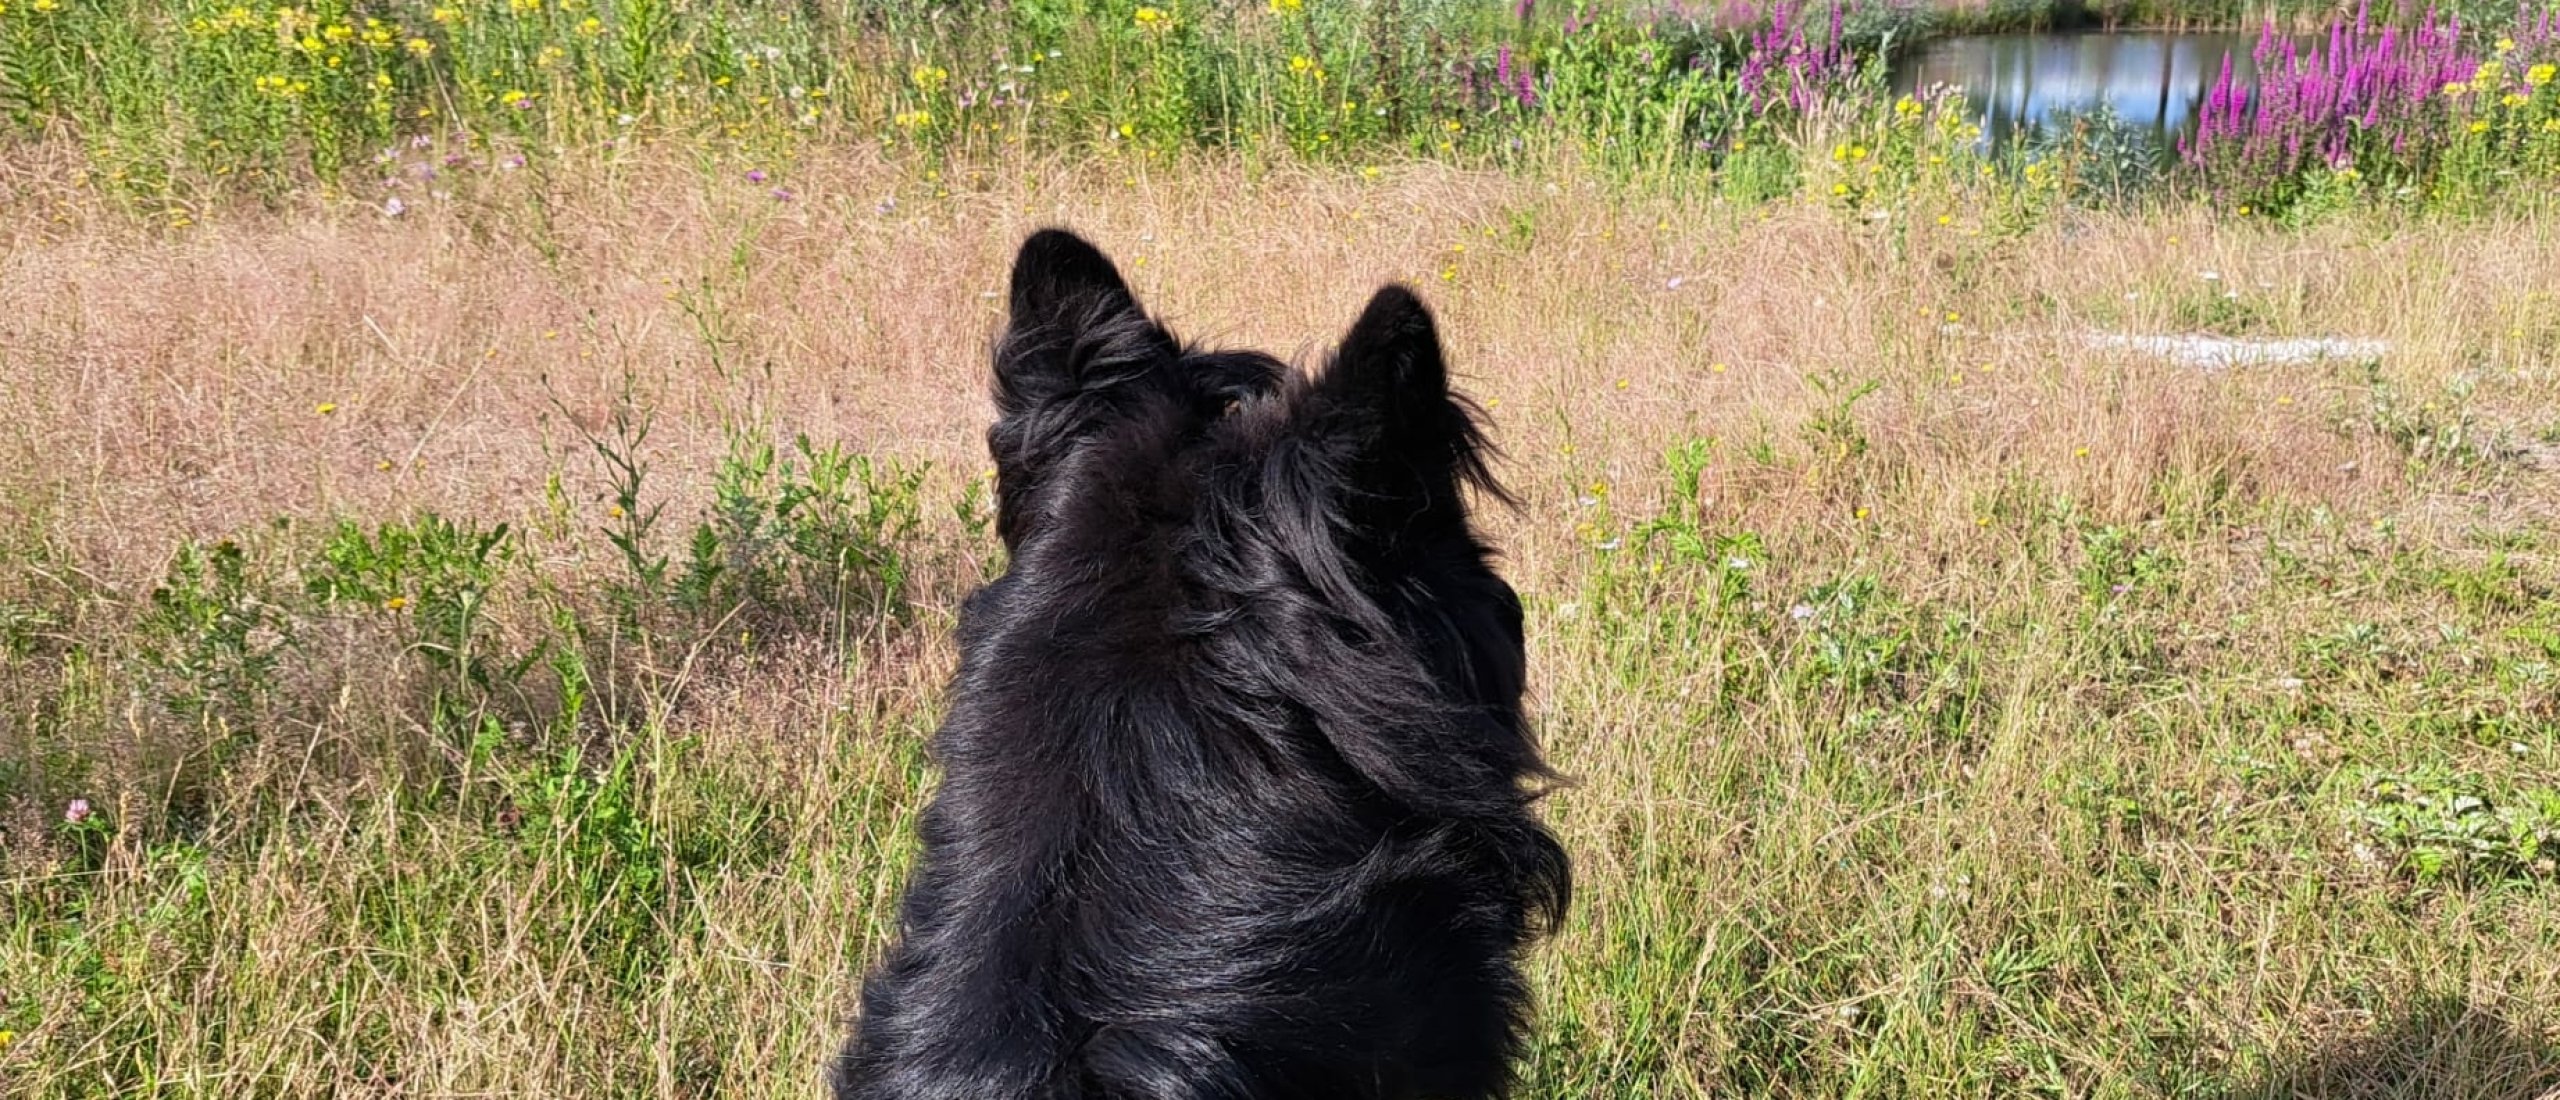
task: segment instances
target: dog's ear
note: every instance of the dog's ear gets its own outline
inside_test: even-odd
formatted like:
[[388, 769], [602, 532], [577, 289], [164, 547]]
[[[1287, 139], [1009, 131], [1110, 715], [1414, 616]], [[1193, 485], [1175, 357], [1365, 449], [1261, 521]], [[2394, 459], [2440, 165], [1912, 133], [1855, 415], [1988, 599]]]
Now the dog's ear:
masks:
[[1462, 487], [1471, 483], [1496, 492], [1483, 460], [1484, 445], [1469, 406], [1451, 392], [1444, 353], [1430, 312], [1409, 288], [1391, 284], [1377, 292], [1345, 338], [1310, 394], [1308, 432], [1332, 461], [1341, 492], [1334, 505], [1356, 535], [1390, 550], [1408, 534], [1438, 534], [1465, 522]]
[[1030, 236], [1019, 249], [1010, 279], [1009, 324], [996, 358], [998, 400], [1010, 410], [1033, 400], [1108, 384], [1123, 370], [1152, 366], [1157, 358], [1175, 350], [1170, 336], [1146, 317], [1125, 280], [1099, 249], [1071, 232], [1046, 228]]
[[1123, 418], [1150, 395], [1162, 390], [1181, 349], [1171, 335], [1147, 317], [1115, 266], [1096, 247], [1067, 230], [1045, 229], [1030, 236], [1020, 248], [1011, 274], [1008, 325], [994, 352], [994, 395], [999, 418], [989, 433], [989, 449], [997, 468], [997, 527], [1009, 548], [1015, 547], [1041, 507], [1045, 488], [1077, 441]]

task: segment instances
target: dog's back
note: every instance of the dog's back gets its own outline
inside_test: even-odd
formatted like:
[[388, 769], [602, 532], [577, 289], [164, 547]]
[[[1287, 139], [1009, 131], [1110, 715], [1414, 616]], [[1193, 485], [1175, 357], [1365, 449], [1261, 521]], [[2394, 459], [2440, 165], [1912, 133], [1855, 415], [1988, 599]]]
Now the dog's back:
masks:
[[1545, 774], [1519, 712], [1524, 670], [1519, 605], [1470, 529], [1462, 489], [1486, 480], [1473, 420], [1451, 396], [1428, 313], [1400, 287], [1380, 292], [1319, 378], [1296, 378], [1267, 356], [1190, 352], [1145, 317], [1108, 261], [1081, 240], [1053, 230], [1028, 240], [1014, 270], [1011, 326], [996, 356], [998, 523], [1012, 566], [964, 606], [952, 710], [934, 745], [946, 778], [919, 825], [923, 849], [901, 912], [900, 937], [865, 987], [859, 1025], [836, 1069], [844, 1100], [1057, 1098], [1492, 1097], [1506, 1092], [1527, 1006], [1515, 954], [1563, 910], [1570, 877], [1562, 850], [1532, 816], [1526, 783]]

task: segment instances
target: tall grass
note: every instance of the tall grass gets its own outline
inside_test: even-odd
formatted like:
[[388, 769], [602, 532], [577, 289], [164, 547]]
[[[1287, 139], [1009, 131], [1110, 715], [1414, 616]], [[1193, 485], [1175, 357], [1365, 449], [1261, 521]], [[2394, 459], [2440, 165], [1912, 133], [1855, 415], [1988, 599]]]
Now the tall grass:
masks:
[[[1413, 159], [1532, 169], [1562, 151], [1626, 177], [1683, 174], [1748, 198], [1787, 182], [1829, 183], [1812, 163], [1841, 140], [1872, 145], [1899, 117], [1883, 80], [1890, 50], [1957, 27], [1970, 8], [1848, 3], [1690, 8], [1466, 3], [1449, 0], [1167, 0], [1035, 0], [979, 7], [911, 0], [789, 5], [659, 0], [330, 0], [303, 5], [238, 5], [216, 0], [13, 0], [0, 14], [0, 106], [11, 148], [67, 140], [79, 147], [81, 178], [176, 223], [229, 196], [277, 200], [315, 188], [409, 206], [446, 191], [409, 161], [428, 151], [426, 171], [612, 160], [651, 142], [771, 162], [854, 143], [948, 170], [977, 170], [1027, 151], [1157, 163], [1213, 149], [1264, 163], [1328, 163], [1359, 171]], [[2350, 158], [2327, 142], [2309, 156], [2284, 141], [2283, 171], [2236, 204], [2276, 210], [2305, 190], [2363, 198], [2471, 203], [2487, 193], [2546, 185], [2560, 156], [2560, 89], [2528, 79], [2552, 49], [2548, 0], [2527, 0], [2484, 20], [2449, 11], [2320, 11], [2335, 55], [2368, 52], [2386, 22], [2438, 27], [2445, 65], [2507, 64], [2472, 98], [2418, 99], [2394, 114], [2397, 140], [2360, 143], [2353, 177], [2331, 178]], [[2095, 158], [2050, 141], [2010, 157], [2066, 179], [2088, 175]], [[2229, 200], [2228, 159], [2200, 158], [2173, 179], [2191, 193]], [[2236, 128], [2301, 128], [2235, 90]], [[2314, 125], [2345, 128], [2366, 111], [2360, 99]], [[1966, 117], [1954, 93], [1939, 91], [1922, 106]], [[1976, 135], [1948, 135], [1946, 156], [1974, 149]], [[2522, 50], [2491, 48], [2508, 31], [2530, 40]], [[2237, 16], [2199, 8], [2209, 23]]]
[[[389, 218], [368, 202], [209, 207], [185, 233], [129, 222], [96, 190], [39, 183], [9, 195], [1, 248], [0, 667], [0, 1079], [11, 1097], [412, 1094], [773, 1095], [810, 1093], [909, 855], [957, 597], [996, 564], [984, 524], [982, 352], [1009, 250], [1029, 225], [1067, 218], [1111, 246], [1143, 293], [1186, 330], [1287, 352], [1332, 337], [1379, 278], [1424, 284], [1467, 390], [1488, 405], [1521, 508], [1489, 513], [1528, 611], [1538, 725], [1574, 785], [1548, 804], [1584, 883], [1566, 931], [1540, 953], [1531, 1097], [2417, 1095], [2533, 1099], [2560, 1085], [2560, 672], [2552, 501], [2560, 490], [2560, 223], [2531, 205], [2449, 222], [2363, 209], [2291, 230], [2190, 211], [1870, 218], [1825, 193], [1754, 206], [1557, 167], [1534, 177], [1413, 162], [1362, 173], [1229, 162], [999, 162], [975, 183], [852, 152], [812, 155], [759, 181], [641, 149], [613, 165], [443, 174], [453, 196]], [[2379, 359], [2206, 369], [2080, 342], [2090, 327], [2384, 340]], [[1841, 184], [1918, 148], [1808, 157]]]

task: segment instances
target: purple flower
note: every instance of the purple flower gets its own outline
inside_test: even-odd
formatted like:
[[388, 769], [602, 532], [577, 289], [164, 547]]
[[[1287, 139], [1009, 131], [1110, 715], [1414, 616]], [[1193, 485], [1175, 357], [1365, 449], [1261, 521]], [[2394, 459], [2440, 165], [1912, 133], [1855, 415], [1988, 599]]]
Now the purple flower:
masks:
[[85, 799], [73, 799], [67, 806], [64, 815], [64, 822], [71, 824], [80, 824], [88, 820], [94, 815], [90, 802]]
[[773, 198], [778, 201], [789, 202], [795, 197], [793, 192], [787, 188], [781, 187], [775, 187], [771, 193]]
[[761, 184], [768, 179], [767, 173], [760, 169], [752, 169], [745, 173], [745, 179], [751, 183]]
[[514, 170], [523, 168], [527, 162], [525, 157], [519, 153], [505, 158], [501, 161], [501, 167], [506, 170]]
[[389, 217], [396, 218], [402, 216], [406, 210], [406, 204], [398, 196], [393, 196], [384, 203], [382, 209], [384, 214]]

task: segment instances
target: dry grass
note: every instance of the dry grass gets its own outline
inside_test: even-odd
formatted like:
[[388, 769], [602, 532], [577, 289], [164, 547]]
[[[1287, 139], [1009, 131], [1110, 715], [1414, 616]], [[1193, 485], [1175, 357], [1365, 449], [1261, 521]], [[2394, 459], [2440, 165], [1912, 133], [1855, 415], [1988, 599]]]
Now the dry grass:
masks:
[[[142, 230], [40, 175], [12, 177], [0, 220], [0, 606], [34, 623], [0, 651], [0, 875], [0, 1079], [21, 1095], [793, 1094], [807, 1092], [894, 886], [947, 654], [942, 609], [975, 575], [976, 551], [940, 520], [914, 620], [855, 629], [666, 635], [611, 624], [605, 482], [574, 428], [601, 429], [627, 376], [658, 411], [647, 493], [689, 526], [739, 427], [937, 462], [933, 513], [982, 467], [984, 351], [1011, 247], [1034, 225], [1067, 222], [1104, 241], [1153, 307], [1188, 335], [1313, 356], [1385, 278], [1424, 285], [1469, 391], [1491, 406], [1522, 508], [1492, 521], [1528, 597], [1542, 728], [1574, 787], [1551, 802], [1584, 882], [1570, 930], [1542, 955], [1537, 1096], [2274, 1094], [2535, 1097], [2560, 1087], [2560, 917], [2547, 855], [2412, 872], [2430, 843], [2360, 825], [2385, 775], [2520, 806], [2560, 789], [2552, 442], [2560, 410], [2560, 222], [2526, 210], [2486, 222], [2398, 224], [2363, 216], [2292, 233], [2189, 217], [2075, 216], [2021, 235], [1852, 221], [1810, 204], [1753, 209], [1417, 166], [1376, 181], [1199, 164], [1140, 177], [1030, 164], [937, 182], [854, 155], [796, 171], [788, 204], [722, 170], [641, 161], [568, 179], [503, 176], [396, 219], [356, 205], [213, 214], [182, 234]], [[563, 734], [518, 727], [491, 757], [434, 746], [418, 660], [376, 623], [336, 624], [290, 652], [239, 753], [198, 753], [209, 726], [160, 713], [132, 659], [150, 592], [183, 539], [240, 538], [282, 591], [298, 586], [323, 523], [425, 512], [517, 527], [524, 549], [490, 610], [506, 640], [532, 645], [571, 613], [601, 701]], [[2361, 336], [2391, 343], [2383, 362], [2201, 370], [2079, 345], [2095, 329]], [[565, 748], [600, 770], [624, 752], [638, 837], [599, 869], [582, 826], [522, 829], [516, 812]], [[1633, 527], [1676, 509], [1662, 454], [1686, 439], [1714, 440], [1689, 531], [1762, 544], [1686, 559]], [[58, 827], [64, 797], [110, 807], [104, 834]]]

